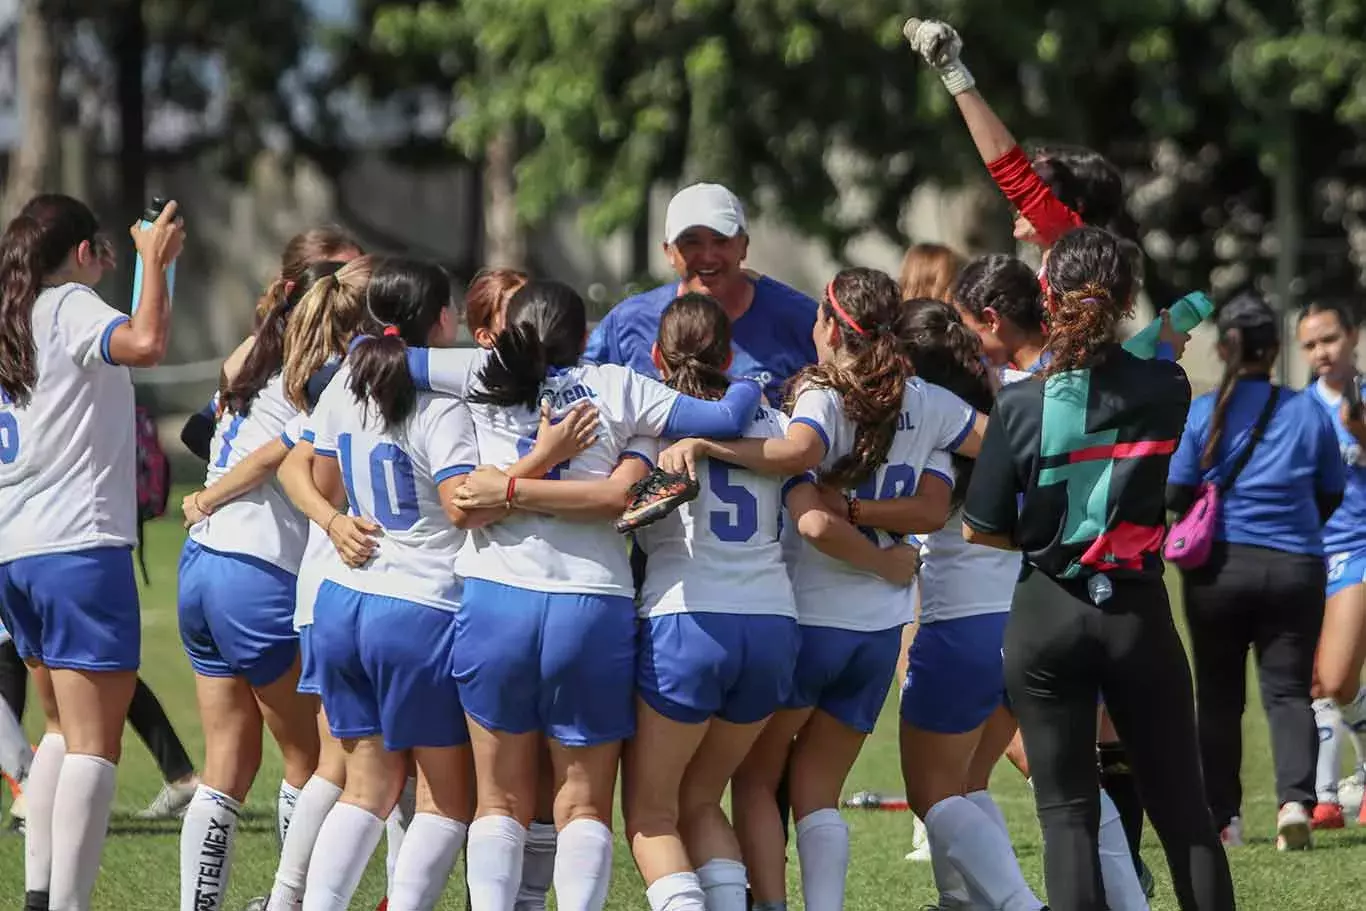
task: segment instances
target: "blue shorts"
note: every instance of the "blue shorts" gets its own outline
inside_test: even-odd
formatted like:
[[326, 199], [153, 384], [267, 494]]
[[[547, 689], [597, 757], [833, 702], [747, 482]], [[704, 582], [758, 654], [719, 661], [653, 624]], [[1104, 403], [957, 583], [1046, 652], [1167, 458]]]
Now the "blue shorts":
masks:
[[750, 724], [767, 718], [789, 698], [801, 636], [795, 619], [779, 616], [700, 612], [667, 614], [646, 619], [639, 625], [636, 682], [640, 697], [659, 714], [679, 723], [698, 724], [714, 716], [735, 724]]
[[1000, 612], [945, 620], [921, 625], [909, 650], [908, 674], [901, 695], [900, 715], [903, 722], [921, 730], [943, 734], [960, 734], [975, 730], [1002, 704], [1005, 690], [1002, 649], [1008, 612]]
[[539, 730], [566, 747], [583, 747], [624, 740], [634, 734], [635, 608], [631, 597], [533, 591], [484, 580], [466, 579], [456, 625], [454, 668], [466, 714], [485, 729], [516, 734]]
[[900, 648], [902, 626], [874, 632], [858, 632], [826, 627], [801, 626], [801, 644], [795, 670], [793, 691], [786, 703], [787, 708], [818, 708], [849, 727], [864, 734], [872, 732], [892, 684]]
[[1353, 586], [1366, 582], [1366, 549], [1333, 554], [1326, 557], [1327, 569], [1327, 579], [1326, 596], [1330, 598], [1336, 594]]
[[24, 557], [0, 565], [0, 619], [12, 637], [21, 658], [34, 659], [50, 668], [95, 671], [136, 671], [139, 666], [141, 637], [140, 612], [130, 547], [104, 547], [80, 551]]
[[316, 662], [313, 655], [311, 640], [311, 624], [298, 629], [301, 664], [301, 673], [297, 688], [298, 692], [306, 694], [319, 695], [321, 691]]
[[275, 682], [292, 667], [298, 652], [298, 636], [293, 627], [296, 576], [283, 569], [251, 556], [221, 553], [187, 539], [180, 559], [178, 608], [181, 639], [195, 674], [207, 677], [243, 677], [255, 688]]
[[439, 748], [465, 745], [470, 740], [456, 684], [451, 675], [451, 657], [455, 641], [455, 613], [410, 601], [355, 591], [332, 581], [325, 581], [318, 592], [316, 616], [310, 633], [315, 669], [331, 732], [340, 740], [382, 735], [386, 750], [399, 751], [420, 747]]

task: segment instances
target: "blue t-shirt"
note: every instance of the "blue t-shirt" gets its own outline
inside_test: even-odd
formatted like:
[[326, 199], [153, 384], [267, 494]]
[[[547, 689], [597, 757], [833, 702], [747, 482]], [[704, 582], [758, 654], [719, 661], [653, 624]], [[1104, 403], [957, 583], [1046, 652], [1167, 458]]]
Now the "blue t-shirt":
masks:
[[[756, 280], [752, 305], [732, 325], [733, 360], [730, 375], [756, 380], [773, 406], [781, 406], [785, 382], [802, 368], [816, 362], [817, 356], [812, 336], [817, 314], [817, 303], [805, 295], [764, 275]], [[679, 295], [677, 281], [629, 298], [616, 305], [594, 329], [582, 358], [589, 363], [625, 365], [647, 376], [659, 378], [651, 357], [664, 309]]]
[[[1342, 492], [1345, 480], [1337, 439], [1326, 413], [1310, 395], [1283, 388], [1266, 431], [1232, 489], [1223, 494], [1216, 539], [1230, 543], [1257, 546], [1294, 553], [1320, 555], [1324, 551], [1322, 528], [1315, 494]], [[1227, 408], [1224, 429], [1218, 448], [1216, 463], [1207, 474], [1200, 471], [1200, 456], [1205, 444], [1217, 393], [1202, 395], [1190, 407], [1184, 432], [1169, 467], [1169, 484], [1195, 486], [1205, 481], [1220, 483], [1250, 440], [1252, 429], [1272, 391], [1267, 378], [1251, 377], [1238, 380]]]
[[1366, 456], [1357, 440], [1342, 425], [1340, 414], [1342, 398], [1324, 387], [1320, 381], [1313, 384], [1305, 395], [1320, 405], [1333, 425], [1346, 476], [1346, 484], [1343, 502], [1324, 528], [1325, 552], [1330, 555], [1366, 550]]

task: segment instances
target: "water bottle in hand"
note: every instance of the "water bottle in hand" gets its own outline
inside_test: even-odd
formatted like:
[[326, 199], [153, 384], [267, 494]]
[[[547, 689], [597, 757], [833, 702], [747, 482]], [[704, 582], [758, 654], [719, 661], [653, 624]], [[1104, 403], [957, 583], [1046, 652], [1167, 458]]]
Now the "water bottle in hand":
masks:
[[[144, 210], [139, 224], [140, 230], [147, 230], [157, 220], [169, 200], [161, 197], [154, 197], [150, 205]], [[135, 257], [135, 268], [130, 312], [136, 312], [139, 305], [142, 289], [144, 270], [143, 260], [140, 254]], [[166, 269], [166, 277], [168, 297], [173, 297], [176, 265], [173, 260]]]

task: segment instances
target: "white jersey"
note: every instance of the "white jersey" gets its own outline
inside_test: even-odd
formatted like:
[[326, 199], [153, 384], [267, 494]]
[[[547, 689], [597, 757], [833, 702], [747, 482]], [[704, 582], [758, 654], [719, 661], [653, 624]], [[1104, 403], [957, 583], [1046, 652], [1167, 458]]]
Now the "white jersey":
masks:
[[[340, 558], [323, 528], [310, 521], [308, 525], [307, 541], [297, 576], [296, 591], [296, 604], [293, 622], [294, 629], [299, 630], [312, 624], [317, 594], [328, 572], [335, 565], [341, 566]], [[300, 442], [314, 443], [315, 439], [311, 416], [301, 412], [287, 426], [280, 439], [291, 449]]]
[[[640, 616], [649, 617], [681, 612], [705, 612], [796, 617], [796, 606], [779, 539], [784, 493], [790, 483], [776, 476], [761, 474], [718, 460], [706, 459], [698, 464], [699, 496], [662, 520], [636, 532], [636, 541], [648, 555]], [[743, 436], [750, 438], [785, 438], [788, 420], [780, 411], [761, 406]], [[652, 454], [661, 443], [649, 439], [631, 447]]]
[[[190, 529], [190, 538], [205, 548], [221, 553], [254, 557], [292, 573], [297, 573], [302, 559], [307, 535], [307, 520], [291, 503], [274, 477], [265, 483], [225, 504]], [[285, 398], [282, 375], [276, 373], [251, 402], [247, 414], [236, 414], [226, 411], [220, 416], [210, 450], [210, 457], [205, 486], [210, 488], [253, 451], [280, 438], [299, 410]]]
[[366, 517], [384, 528], [372, 558], [360, 569], [351, 569], [336, 559], [325, 570], [325, 577], [356, 591], [397, 598], [451, 611], [459, 609], [462, 583], [455, 569], [456, 556], [467, 534], [453, 526], [440, 501], [438, 484], [472, 470], [479, 459], [469, 410], [458, 397], [420, 392], [415, 411], [401, 427], [387, 428], [372, 402], [358, 403], [348, 386], [350, 370], [344, 365], [324, 392], [313, 415], [315, 453], [321, 457], [337, 457], [352, 514]]
[[[605, 520], [578, 521], [517, 510], [498, 523], [473, 531], [456, 564], [460, 575], [542, 592], [593, 594], [632, 597], [633, 589], [625, 539]], [[597, 441], [591, 447], [547, 473], [546, 479], [599, 480], [609, 477], [623, 456], [630, 455], [627, 443], [636, 437], [659, 437], [680, 394], [663, 384], [618, 365], [581, 365], [553, 372], [542, 385], [542, 396], [549, 395], [553, 416], [563, 416], [580, 400], [591, 399], [601, 415]], [[506, 468], [531, 451], [539, 424], [539, 411], [522, 407], [505, 408], [471, 403], [482, 462]], [[434, 359], [430, 381], [445, 388]], [[471, 388], [478, 389], [478, 380], [473, 378]], [[648, 462], [647, 453], [636, 453]]]
[[[924, 473], [938, 474], [952, 484], [952, 467], [950, 454], [972, 430], [977, 414], [973, 408], [949, 391], [914, 377], [907, 382], [901, 410], [886, 462], [852, 493], [864, 500], [887, 500], [913, 495]], [[796, 546], [791, 573], [801, 624], [869, 632], [897, 627], [913, 619], [913, 589], [909, 586], [896, 586], [879, 577], [827, 556], [802, 539]], [[842, 396], [833, 390], [809, 386], [801, 392], [793, 406], [792, 422], [813, 426], [828, 445], [821, 467], [824, 471], [853, 449], [857, 428], [844, 414]], [[902, 541], [901, 536], [866, 527], [862, 531], [884, 549]]]
[[0, 392], [0, 563], [30, 556], [114, 546], [132, 546], [136, 540], [136, 458], [133, 387], [128, 369], [112, 363], [109, 345], [112, 333], [129, 318], [108, 306], [93, 290], [76, 282], [42, 290], [35, 301], [31, 320], [36, 352], [37, 378], [27, 406], [19, 407]]

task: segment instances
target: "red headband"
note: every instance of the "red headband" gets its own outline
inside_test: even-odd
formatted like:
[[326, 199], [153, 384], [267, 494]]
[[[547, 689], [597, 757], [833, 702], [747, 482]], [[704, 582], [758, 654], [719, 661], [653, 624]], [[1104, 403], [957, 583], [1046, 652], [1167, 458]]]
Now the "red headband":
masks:
[[827, 301], [838, 317], [842, 320], [860, 336], [865, 336], [866, 332], [844, 309], [837, 300], [834, 291], [834, 281], [832, 280], [828, 285], [826, 291], [826, 297]]

